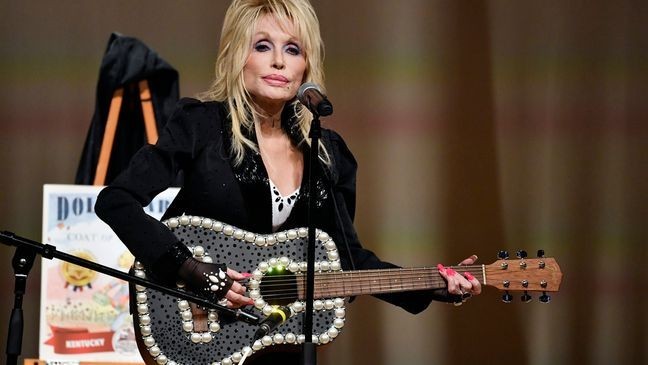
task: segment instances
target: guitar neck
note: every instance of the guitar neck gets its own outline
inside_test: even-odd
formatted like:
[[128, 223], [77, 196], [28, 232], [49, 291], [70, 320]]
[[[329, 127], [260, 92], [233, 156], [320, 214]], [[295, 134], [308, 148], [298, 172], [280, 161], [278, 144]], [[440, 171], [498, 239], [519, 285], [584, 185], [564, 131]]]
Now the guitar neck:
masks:
[[[445, 288], [447, 284], [436, 268], [423, 267], [425, 268], [404, 268], [332, 272], [316, 273], [314, 298], [345, 297], [352, 296], [391, 293], [423, 290]], [[459, 273], [470, 272], [481, 284], [485, 282], [485, 274], [483, 265], [466, 265], [466, 266], [451, 267]], [[300, 300], [305, 298], [305, 276], [301, 274], [302, 280], [297, 279]]]

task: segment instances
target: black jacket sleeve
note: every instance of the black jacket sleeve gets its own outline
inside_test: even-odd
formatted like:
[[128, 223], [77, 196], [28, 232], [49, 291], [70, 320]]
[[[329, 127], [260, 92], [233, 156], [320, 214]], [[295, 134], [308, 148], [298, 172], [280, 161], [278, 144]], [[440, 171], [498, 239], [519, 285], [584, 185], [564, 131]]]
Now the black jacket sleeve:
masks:
[[173, 257], [187, 257], [188, 250], [183, 246], [177, 244], [178, 240], [172, 232], [160, 222], [144, 212], [143, 207], [147, 206], [157, 194], [171, 186], [185, 162], [191, 158], [209, 136], [201, 128], [205, 120], [203, 108], [203, 104], [193, 99], [183, 99], [163, 130], [156, 145], [148, 145], [139, 150], [131, 160], [128, 167], [107, 187], [99, 194], [95, 207], [95, 211], [99, 218], [106, 222], [140, 262], [153, 270], [153, 274], [162, 279], [170, 280], [174, 278], [180, 262], [174, 262]]

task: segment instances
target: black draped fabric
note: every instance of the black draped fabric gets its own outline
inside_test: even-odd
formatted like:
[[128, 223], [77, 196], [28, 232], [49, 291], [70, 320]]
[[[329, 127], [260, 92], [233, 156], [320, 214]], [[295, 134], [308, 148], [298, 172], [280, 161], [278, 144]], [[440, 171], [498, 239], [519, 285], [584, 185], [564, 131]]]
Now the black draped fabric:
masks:
[[155, 52], [138, 39], [113, 33], [110, 37], [106, 51], [102, 60], [97, 88], [95, 109], [75, 179], [75, 184], [92, 184], [94, 179], [111, 102], [115, 90], [123, 87], [124, 91], [114, 143], [107, 172], [105, 183], [109, 184], [128, 164], [131, 158], [146, 142], [146, 137], [139, 93], [138, 82], [145, 79], [148, 81], [157, 128], [161, 130], [174, 109], [179, 97], [178, 72]]

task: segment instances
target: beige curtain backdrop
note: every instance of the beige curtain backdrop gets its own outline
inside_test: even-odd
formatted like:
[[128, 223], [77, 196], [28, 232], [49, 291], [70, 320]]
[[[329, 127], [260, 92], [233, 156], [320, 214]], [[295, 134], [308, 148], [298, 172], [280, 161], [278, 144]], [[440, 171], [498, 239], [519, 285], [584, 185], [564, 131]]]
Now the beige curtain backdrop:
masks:
[[[644, 1], [527, 1], [331, 0], [315, 1], [327, 49], [327, 89], [336, 111], [324, 124], [341, 132], [359, 161], [357, 228], [365, 245], [386, 259], [405, 266], [452, 264], [475, 252], [484, 264], [493, 261], [498, 250], [526, 249], [532, 256], [538, 248], [557, 258], [565, 274], [562, 289], [549, 305], [534, 302], [501, 304], [501, 293], [492, 288], [460, 308], [435, 303], [417, 317], [368, 296], [349, 305], [349, 320], [342, 337], [319, 353], [320, 364], [648, 364], [647, 268], [648, 202], [648, 4]], [[190, 96], [209, 86], [226, 1], [0, 1], [0, 228], [39, 240], [43, 183], [72, 183], [92, 113], [99, 63], [111, 31], [141, 38], [180, 71], [181, 95]], [[23, 355], [38, 357], [37, 336], [40, 270], [33, 269], [25, 298], [26, 328]], [[4, 347], [12, 298], [11, 248], [0, 246], [0, 286], [6, 289], [0, 303], [0, 341]]]

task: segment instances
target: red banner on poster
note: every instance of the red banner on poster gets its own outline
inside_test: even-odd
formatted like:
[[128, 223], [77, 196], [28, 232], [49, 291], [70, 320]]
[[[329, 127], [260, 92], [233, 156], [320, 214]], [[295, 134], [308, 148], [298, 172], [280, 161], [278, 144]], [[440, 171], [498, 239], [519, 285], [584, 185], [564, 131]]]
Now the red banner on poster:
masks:
[[54, 346], [54, 353], [61, 354], [76, 354], [114, 351], [112, 344], [112, 340], [114, 333], [113, 331], [99, 332], [90, 333], [86, 328], [66, 328], [50, 326], [52, 331], [52, 337], [45, 342], [45, 344]]

